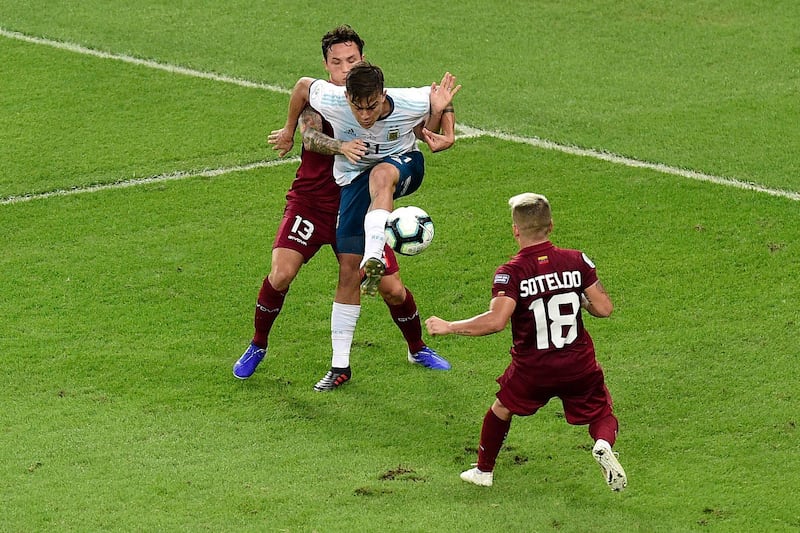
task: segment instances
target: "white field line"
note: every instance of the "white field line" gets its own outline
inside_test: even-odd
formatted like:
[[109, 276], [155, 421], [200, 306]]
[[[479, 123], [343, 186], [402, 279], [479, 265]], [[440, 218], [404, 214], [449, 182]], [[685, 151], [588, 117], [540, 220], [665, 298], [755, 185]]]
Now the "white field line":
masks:
[[69, 196], [78, 194], [89, 193], [113, 189], [117, 189], [142, 185], [193, 178], [204, 177], [209, 178], [236, 172], [243, 172], [261, 168], [276, 166], [289, 163], [299, 163], [300, 158], [295, 156], [286, 159], [256, 162], [239, 166], [227, 167], [191, 172], [181, 171], [143, 178], [128, 179], [111, 183], [51, 191], [34, 194], [7, 197], [0, 199], [0, 205], [21, 203], [29, 201], [61, 196]]
[[0, 27], [0, 35], [12, 39], [47, 46], [80, 54], [105, 59], [110, 59], [176, 74], [180, 74], [193, 77], [207, 79], [219, 82], [234, 84], [243, 87], [260, 89], [279, 93], [290, 94], [290, 90], [277, 86], [255, 82], [213, 73], [200, 71], [179, 66], [167, 64], [126, 55], [106, 52], [93, 49], [76, 44], [48, 39], [25, 34]]
[[790, 199], [796, 201], [800, 201], [800, 192], [768, 188], [760, 185], [731, 178], [727, 178], [658, 163], [647, 162], [602, 151], [561, 144], [535, 137], [523, 137], [500, 132], [490, 132], [479, 130], [468, 126], [460, 125], [459, 130], [472, 137], [481, 136], [488, 136], [503, 140], [529, 145], [544, 149], [554, 150], [573, 155], [592, 158], [634, 168], [641, 168], [694, 180], [710, 182], [715, 184], [747, 190]]
[[[518, 136], [500, 132], [483, 130], [465, 125], [458, 125], [459, 138], [469, 138], [485, 136], [528, 145], [543, 149], [554, 150], [573, 155], [592, 158], [634, 168], [641, 168], [676, 176], [785, 198], [800, 202], [800, 192], [775, 189], [731, 178], [722, 177], [666, 165], [638, 160], [603, 151], [560, 144], [540, 138]], [[126, 55], [100, 51], [75, 44], [33, 36], [0, 27], [0, 36], [100, 58], [114, 60], [183, 75], [285, 94], [289, 94], [290, 90], [278, 86], [259, 83], [241, 79], [138, 58]], [[149, 183], [147, 180], [160, 181], [210, 175], [216, 176], [246, 169], [246, 167], [231, 167], [205, 171], [200, 173], [182, 172], [142, 179], [121, 181], [113, 184], [9, 198], [0, 198], [0, 205], [32, 199], [82, 192], [86, 192]], [[260, 162], [255, 165], [270, 166], [268, 162]], [[288, 160], [271, 163], [279, 164]]]

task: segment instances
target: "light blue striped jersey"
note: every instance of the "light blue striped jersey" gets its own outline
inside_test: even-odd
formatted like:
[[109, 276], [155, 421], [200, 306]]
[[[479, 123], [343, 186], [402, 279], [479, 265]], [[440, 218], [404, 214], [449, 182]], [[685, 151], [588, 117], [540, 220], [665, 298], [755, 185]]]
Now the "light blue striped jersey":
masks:
[[319, 78], [312, 83], [309, 94], [309, 103], [316, 110], [332, 125], [335, 138], [344, 141], [362, 139], [368, 146], [368, 153], [358, 162], [353, 164], [343, 155], [336, 155], [334, 166], [334, 177], [340, 186], [347, 185], [360, 174], [387, 156], [398, 155], [414, 150], [418, 150], [413, 128], [425, 120], [430, 113], [430, 86], [414, 88], [387, 88], [387, 100], [391, 105], [391, 111], [386, 117], [379, 119], [369, 130], [360, 126], [352, 112], [345, 96], [345, 87], [335, 85]]

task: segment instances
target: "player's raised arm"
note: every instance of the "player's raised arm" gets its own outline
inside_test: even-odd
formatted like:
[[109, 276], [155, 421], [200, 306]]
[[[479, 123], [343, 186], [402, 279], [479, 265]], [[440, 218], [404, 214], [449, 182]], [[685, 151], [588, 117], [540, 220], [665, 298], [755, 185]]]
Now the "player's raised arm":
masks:
[[[456, 77], [447, 71], [439, 84], [433, 83], [431, 86], [430, 100], [431, 108], [431, 120], [436, 120], [441, 117], [441, 113], [451, 104], [454, 97], [460, 91], [462, 86], [456, 83]], [[439, 130], [432, 121], [428, 126], [432, 130]]]
[[287, 114], [287, 118], [284, 127], [278, 130], [273, 130], [268, 137], [268, 143], [273, 145], [273, 149], [279, 152], [279, 156], [282, 157], [292, 149], [294, 142], [294, 137], [300, 115], [308, 104], [309, 100], [309, 91], [311, 84], [316, 79], [308, 77], [301, 77], [295, 85], [290, 96], [289, 106]]
[[426, 143], [432, 152], [438, 152], [451, 148], [455, 142], [455, 112], [451, 103], [442, 113], [440, 118], [439, 131], [432, 131], [423, 125], [424, 123], [419, 124], [414, 130], [416, 137]]
[[420, 135], [420, 139], [426, 143], [432, 152], [438, 152], [451, 148], [455, 142], [455, 113], [452, 106], [444, 111], [441, 121], [441, 133], [434, 132], [424, 127], [421, 128]]
[[432, 83], [430, 97], [431, 111], [429, 117], [417, 133], [418, 138], [426, 142], [433, 153], [451, 148], [455, 141], [455, 114], [452, 99], [461, 90], [461, 85], [456, 85], [456, 77], [447, 71], [439, 84]]

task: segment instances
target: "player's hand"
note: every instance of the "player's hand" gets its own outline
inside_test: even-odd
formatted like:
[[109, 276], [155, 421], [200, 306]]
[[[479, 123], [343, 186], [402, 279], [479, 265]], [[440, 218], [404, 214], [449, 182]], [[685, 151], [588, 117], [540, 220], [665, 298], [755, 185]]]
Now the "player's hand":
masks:
[[273, 145], [273, 150], [278, 151], [279, 157], [283, 157], [293, 148], [294, 142], [294, 131], [289, 131], [285, 127], [278, 130], [273, 130], [268, 137], [268, 143]]
[[449, 322], [435, 316], [431, 316], [425, 321], [426, 329], [430, 335], [447, 335], [449, 332]]
[[439, 84], [433, 83], [431, 86], [430, 100], [432, 112], [440, 113], [452, 102], [453, 98], [460, 90], [462, 86], [460, 84], [456, 85], [456, 77], [447, 71]]
[[342, 141], [340, 148], [340, 152], [352, 163], [357, 163], [368, 152], [367, 147], [364, 141], [360, 139], [356, 139], [348, 141]]
[[423, 140], [428, 146], [432, 152], [437, 152], [445, 150], [454, 145], [455, 137], [453, 133], [447, 134], [441, 134], [433, 132], [423, 127], [421, 131]]

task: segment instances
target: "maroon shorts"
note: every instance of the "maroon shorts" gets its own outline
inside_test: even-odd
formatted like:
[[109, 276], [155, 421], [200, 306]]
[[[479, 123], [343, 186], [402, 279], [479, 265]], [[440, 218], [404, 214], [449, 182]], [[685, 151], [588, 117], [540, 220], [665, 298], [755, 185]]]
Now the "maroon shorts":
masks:
[[[285, 208], [284, 213], [273, 244], [273, 248], [286, 248], [296, 251], [302, 255], [306, 264], [322, 246], [329, 245], [336, 251], [335, 241], [336, 237], [336, 215], [319, 213], [310, 208], [301, 206], [290, 202]], [[399, 272], [399, 265], [394, 251], [386, 245], [384, 251], [384, 258], [386, 265], [385, 275], [391, 275]]]
[[304, 262], [308, 262], [323, 245], [331, 245], [335, 251], [336, 214], [321, 213], [311, 208], [289, 203], [284, 210], [284, 214], [273, 244], [273, 248], [286, 248], [297, 251], [304, 257]]
[[501, 387], [496, 396], [501, 403], [515, 415], [528, 416], [533, 414], [555, 397], [560, 398], [567, 422], [574, 425], [585, 425], [612, 414], [612, 399], [604, 381], [604, 374], [600, 367], [586, 375], [572, 381], [544, 386], [537, 384], [536, 377], [510, 365], [497, 380]]

